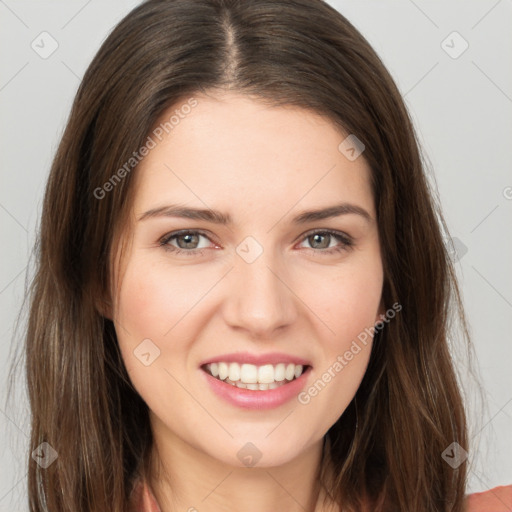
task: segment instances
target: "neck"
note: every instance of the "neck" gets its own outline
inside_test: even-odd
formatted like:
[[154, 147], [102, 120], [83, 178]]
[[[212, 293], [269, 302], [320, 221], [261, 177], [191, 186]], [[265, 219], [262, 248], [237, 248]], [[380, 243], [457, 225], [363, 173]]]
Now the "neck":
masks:
[[[167, 429], [164, 436], [160, 436], [156, 425], [150, 468], [149, 483], [162, 512], [188, 511], [193, 512], [214, 512], [236, 510], [247, 512], [257, 512], [281, 509], [291, 512], [313, 511], [318, 512], [327, 510], [324, 492], [318, 478], [322, 459], [323, 439], [319, 441], [293, 459], [279, 466], [265, 467], [241, 467], [228, 465], [199, 450], [172, 434]], [[328, 508], [333, 511], [337, 508]]]

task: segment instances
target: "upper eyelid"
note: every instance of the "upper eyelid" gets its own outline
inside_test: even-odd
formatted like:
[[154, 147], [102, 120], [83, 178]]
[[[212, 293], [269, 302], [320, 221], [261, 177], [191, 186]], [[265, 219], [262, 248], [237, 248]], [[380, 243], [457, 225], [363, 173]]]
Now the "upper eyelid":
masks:
[[214, 242], [212, 235], [205, 231], [200, 230], [188, 229], [183, 229], [185, 230], [181, 230], [170, 232], [166, 234], [160, 238], [160, 241], [168, 241], [176, 237], [188, 234], [197, 234], [209, 239]]

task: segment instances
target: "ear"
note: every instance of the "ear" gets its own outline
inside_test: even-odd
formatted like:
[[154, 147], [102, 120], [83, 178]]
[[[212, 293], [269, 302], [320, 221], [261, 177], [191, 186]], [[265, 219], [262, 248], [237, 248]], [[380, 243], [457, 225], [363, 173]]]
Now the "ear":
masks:
[[381, 296], [381, 299], [376, 317], [375, 318], [375, 324], [379, 323], [380, 322], [385, 319], [385, 312], [386, 310], [383, 298]]
[[102, 297], [95, 300], [95, 305], [96, 309], [100, 315], [109, 320], [113, 321], [113, 308], [110, 300], [106, 298]]

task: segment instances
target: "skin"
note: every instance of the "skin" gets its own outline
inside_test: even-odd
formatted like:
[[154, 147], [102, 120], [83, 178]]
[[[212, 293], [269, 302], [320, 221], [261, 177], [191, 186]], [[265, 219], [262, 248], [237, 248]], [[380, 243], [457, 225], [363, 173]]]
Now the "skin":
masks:
[[[213, 356], [242, 350], [257, 354], [278, 351], [304, 357], [313, 365], [305, 390], [342, 356], [361, 332], [375, 324], [384, 311], [381, 300], [383, 272], [369, 166], [362, 156], [350, 162], [337, 148], [346, 135], [324, 117], [296, 107], [271, 107], [236, 93], [194, 96], [199, 104], [139, 163], [129, 226], [123, 240], [129, 241], [124, 259], [113, 271], [120, 283], [113, 313], [121, 352], [132, 382], [149, 407], [154, 438], [152, 488], [163, 512], [179, 510], [257, 512], [280, 509], [289, 511], [320, 510], [317, 478], [324, 435], [342, 414], [354, 396], [367, 368], [372, 340], [306, 405], [294, 399], [276, 408], [263, 411], [241, 409], [224, 401], [205, 386], [200, 363]], [[234, 223], [227, 227], [206, 221], [162, 216], [137, 220], [147, 211], [177, 202], [186, 207], [209, 208], [231, 215]], [[300, 225], [292, 224], [291, 219], [304, 210], [323, 208], [345, 201], [368, 211], [370, 221], [357, 214], [348, 214]], [[158, 243], [165, 235], [181, 229], [204, 231], [198, 239], [175, 238], [167, 244], [188, 251], [203, 249], [202, 254], [175, 254]], [[134, 354], [135, 348], [146, 338], [159, 348], [161, 354], [147, 367]], [[264, 252], [250, 264], [235, 251], [248, 235], [256, 240]], [[249, 441], [262, 453], [258, 464], [247, 468], [236, 455]], [[334, 229], [353, 238], [352, 248], [332, 236], [311, 237], [311, 230]], [[326, 255], [325, 249], [342, 246], [342, 251]], [[175, 105], [161, 119], [169, 119]]]

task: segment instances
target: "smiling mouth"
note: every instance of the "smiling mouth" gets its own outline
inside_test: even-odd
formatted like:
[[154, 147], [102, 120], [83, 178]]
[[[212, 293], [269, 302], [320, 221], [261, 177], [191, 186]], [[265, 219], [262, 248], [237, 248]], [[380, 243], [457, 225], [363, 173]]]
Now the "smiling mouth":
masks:
[[217, 379], [233, 386], [243, 389], [256, 390], [263, 391], [275, 389], [289, 383], [298, 378], [308, 370], [311, 366], [296, 365], [292, 363], [280, 363], [275, 365], [269, 364], [258, 366], [250, 364], [240, 364], [233, 362], [219, 362], [217, 363], [211, 363], [201, 366], [202, 370]]

